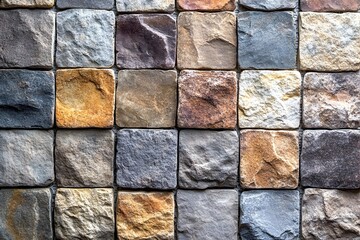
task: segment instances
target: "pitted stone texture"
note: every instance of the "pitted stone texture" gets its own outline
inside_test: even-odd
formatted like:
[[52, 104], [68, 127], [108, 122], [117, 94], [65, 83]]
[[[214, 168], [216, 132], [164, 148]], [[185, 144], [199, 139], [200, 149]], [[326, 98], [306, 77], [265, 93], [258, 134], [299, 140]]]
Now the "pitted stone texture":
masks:
[[179, 183], [180, 187], [194, 189], [196, 188], [203, 189], [210, 187], [236, 187], [238, 174], [239, 156], [239, 143], [237, 131], [209, 131], [185, 130], [180, 132], [179, 159]]
[[247, 188], [281, 188], [294, 189], [298, 186], [299, 172], [299, 151], [298, 132], [294, 131], [274, 131], [252, 130], [241, 131], [240, 144], [240, 182], [242, 187]]
[[236, 18], [234, 14], [229, 12], [211, 13], [188, 12], [184, 12], [179, 14], [178, 31], [178, 53], [177, 66], [181, 69], [234, 69], [236, 66], [236, 50], [237, 46], [236, 39]]
[[39, 239], [46, 240], [52, 240], [53, 238], [51, 214], [51, 196], [50, 189], [41, 189], [0, 189], [0, 239], [5, 240], [22, 240], [20, 239], [35, 240]]
[[327, 188], [350, 189], [360, 189], [360, 130], [306, 130], [303, 135], [303, 140], [301, 162], [301, 182], [303, 186], [310, 187]]
[[217, 190], [195, 191], [190, 191], [178, 190], [177, 195], [178, 217], [178, 239], [181, 240], [189, 239], [206, 240], [210, 239], [215, 240], [236, 240], [238, 232], [238, 192], [235, 190]]
[[162, 128], [166, 128], [175, 127], [177, 104], [177, 71], [147, 70], [124, 70], [119, 72], [119, 77], [116, 98], [117, 105], [116, 114], [116, 121], [118, 126], [123, 127]]
[[117, 169], [117, 183], [120, 187], [129, 188], [141, 188], [164, 189], [174, 189], [177, 184], [177, 130], [153, 130], [141, 129], [139, 130], [121, 130], [118, 132], [117, 153], [116, 159]]
[[117, 67], [122, 68], [138, 69], [141, 68], [151, 68], [170, 69], [175, 67], [176, 49], [176, 21], [175, 16], [163, 14], [131, 14], [127, 15], [119, 15], [117, 18], [116, 45], [117, 55]]
[[119, 239], [164, 239], [168, 240], [175, 239], [174, 234], [174, 214], [175, 208], [173, 192], [118, 192], [117, 217], [117, 230]]
[[355, 73], [306, 73], [304, 80], [303, 121], [306, 128], [330, 128], [334, 129], [339, 128], [360, 128], [360, 72]]
[[58, 70], [56, 76], [56, 122], [58, 127], [69, 128], [85, 128], [89, 127], [108, 128], [113, 127], [114, 117], [113, 115], [115, 106], [115, 77], [112, 70], [86, 69], [69, 69], [65, 70]]
[[191, 71], [185, 70], [180, 73], [179, 82], [179, 96], [178, 119], [178, 126], [181, 128], [192, 128], [231, 129], [235, 128], [236, 123], [237, 85], [236, 72], [218, 71]]
[[302, 211], [302, 232], [303, 238], [308, 240], [323, 239], [352, 239], [356, 240], [359, 239], [360, 233], [360, 191], [345, 191], [337, 190], [315, 189], [305, 189], [305, 193], [303, 198]]
[[194, 11], [198, 10], [207, 11], [231, 11], [235, 10], [236, 5], [235, 4], [235, 0], [177, 0], [177, 4], [178, 4], [180, 10], [189, 10]]
[[53, 142], [53, 131], [27, 130], [0, 130], [0, 186], [3, 187], [30, 186], [46, 186], [53, 182], [54, 178]]
[[115, 16], [113, 12], [102, 10], [78, 9], [71, 9], [57, 13], [57, 43], [56, 60], [57, 66], [62, 68], [67, 67], [111, 67], [114, 63], [114, 40]]
[[113, 183], [113, 173], [114, 141], [114, 133], [110, 130], [81, 130], [77, 131], [73, 130], [58, 130], [56, 136], [55, 158], [56, 178], [58, 186], [67, 187], [111, 187]]
[[301, 5], [301, 10], [303, 11], [320, 12], [343, 12], [358, 11], [360, 8], [360, 1], [358, 0], [330, 0], [332, 1], [326, 0], [302, 0], [300, 1]]
[[57, 0], [57, 7], [62, 9], [71, 8], [78, 8], [97, 9], [105, 9], [110, 10], [112, 9], [114, 4], [113, 0]]
[[355, 71], [360, 70], [360, 13], [345, 13], [341, 14], [331, 13], [304, 13], [300, 13], [301, 19], [299, 26], [300, 42], [299, 50], [300, 52], [300, 66], [302, 70], [327, 71]]
[[240, 0], [240, 5], [250, 9], [259, 10], [272, 11], [276, 10], [293, 9], [297, 7], [297, 0]]
[[295, 71], [260, 71], [250, 70], [241, 72], [239, 84], [239, 124], [240, 128], [256, 128], [279, 129], [291, 129], [298, 128], [300, 123], [300, 102], [301, 76], [299, 72]]
[[0, 41], [1, 45], [0, 52], [0, 68], [51, 68], [53, 64], [53, 60], [55, 28], [55, 13], [49, 10], [31, 10], [25, 9], [17, 10], [4, 10], [0, 11], [0, 17], [1, 21], [0, 28]]
[[81, 189], [73, 188], [58, 188], [56, 193], [54, 218], [55, 220], [55, 231], [56, 239], [82, 239], [86, 240], [99, 239], [114, 239], [114, 226], [115, 222], [114, 218], [114, 198], [112, 189], [102, 188]]
[[299, 239], [300, 204], [299, 191], [277, 190], [265, 190], [263, 191], [246, 191], [241, 194], [240, 203], [240, 233], [241, 239], [282, 240]]
[[53, 126], [54, 118], [55, 96], [55, 80], [52, 72], [20, 70], [0, 70], [0, 127], [5, 128], [50, 128]]
[[175, 0], [150, 0], [152, 1], [146, 0], [116, 0], [117, 11], [120, 12], [171, 12], [175, 11]]
[[50, 8], [54, 6], [54, 0], [1, 0], [0, 3], [0, 8]]
[[245, 11], [238, 14], [238, 26], [239, 64], [242, 69], [296, 69], [297, 47], [296, 33], [297, 31], [295, 21], [294, 13], [281, 11], [277, 12]]

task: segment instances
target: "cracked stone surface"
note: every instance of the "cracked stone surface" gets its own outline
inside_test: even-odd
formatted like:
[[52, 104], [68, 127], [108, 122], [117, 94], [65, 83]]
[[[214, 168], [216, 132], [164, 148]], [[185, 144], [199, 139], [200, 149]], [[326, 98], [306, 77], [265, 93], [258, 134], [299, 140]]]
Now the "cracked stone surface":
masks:
[[174, 232], [174, 215], [175, 209], [174, 196], [172, 192], [118, 192], [117, 221], [118, 239], [162, 239], [171, 240], [175, 239]]
[[53, 73], [49, 71], [10, 70], [0, 70], [0, 122], [0, 127], [5, 128], [52, 128], [54, 121], [55, 95], [55, 81]]
[[115, 77], [112, 70], [86, 69], [67, 69], [65, 70], [58, 70], [56, 74], [56, 123], [58, 127], [67, 128], [86, 128], [90, 127], [105, 128], [109, 128], [113, 126], [114, 118], [113, 114], [115, 106]]
[[231, 11], [235, 10], [236, 6], [235, 4], [235, 0], [177, 0], [177, 3], [180, 10], [186, 10], [197, 11], [195, 10], [204, 11]]
[[240, 5], [250, 9], [259, 10], [272, 11], [277, 10], [292, 9], [296, 8], [297, 4], [297, 0], [240, 0]]
[[302, 207], [302, 234], [304, 239], [312, 240], [321, 239], [358, 239], [360, 235], [360, 227], [359, 223], [360, 219], [360, 190], [352, 191], [331, 190], [323, 189], [305, 189]]
[[178, 81], [179, 81], [179, 95], [178, 118], [178, 126], [181, 128], [200, 128], [223, 129], [234, 129], [236, 124], [237, 84], [237, 77], [236, 72], [224, 71], [199, 71], [183, 70], [180, 74]]
[[82, 239], [86, 240], [99, 239], [106, 239], [110, 240], [114, 239], [115, 222], [114, 218], [114, 197], [113, 189], [101, 188], [84, 189], [68, 188], [58, 188], [56, 193], [54, 218], [55, 220], [55, 231], [56, 239]]
[[186, 130], [180, 131], [179, 146], [179, 183], [180, 187], [194, 189], [194, 188], [203, 189], [210, 187], [236, 187], [238, 174], [239, 154], [239, 139], [236, 131], [211, 131]]
[[45, 186], [51, 184], [54, 180], [53, 140], [53, 131], [29, 130], [0, 130], [0, 186], [3, 187], [30, 186]]
[[114, 4], [113, 0], [100, 0], [102, 1], [96, 0], [57, 0], [57, 7], [62, 9], [71, 8], [78, 8], [97, 9], [105, 9], [110, 10], [113, 8], [113, 4]]
[[306, 128], [329, 128], [333, 129], [340, 128], [360, 128], [360, 72], [355, 73], [306, 73], [304, 80], [304, 84], [303, 115], [303, 121]]
[[301, 162], [301, 181], [302, 185], [307, 187], [324, 188], [351, 189], [356, 189], [360, 188], [360, 134], [360, 130], [306, 130], [303, 135], [303, 140]]
[[50, 69], [53, 63], [53, 59], [55, 31], [55, 13], [49, 10], [40, 10], [16, 9], [14, 10], [0, 10], [0, 17], [1, 21], [0, 28], [0, 40], [1, 44], [0, 53], [0, 68], [43, 68]]
[[111, 67], [114, 63], [114, 42], [115, 16], [113, 12], [102, 10], [80, 9], [71, 9], [57, 13], [57, 39], [56, 62], [57, 66], [62, 68], [69, 67]]
[[253, 130], [243, 130], [240, 134], [240, 183], [243, 188], [279, 188], [294, 189], [298, 186], [299, 178], [299, 149], [298, 132], [294, 131], [275, 131]]
[[300, 204], [300, 197], [298, 191], [280, 190], [264, 190], [262, 191], [246, 191], [241, 194], [240, 203], [240, 209], [241, 213], [240, 218], [240, 233], [241, 239], [255, 239], [268, 240], [272, 239], [281, 240], [292, 240], [299, 239]]
[[114, 146], [115, 143], [114, 134], [111, 130], [58, 130], [56, 136], [55, 158], [56, 178], [59, 187], [111, 187], [113, 183], [113, 168]]
[[2, 0], [0, 3], [0, 8], [50, 8], [54, 6], [54, 0]]
[[241, 73], [239, 84], [239, 107], [238, 105], [239, 124], [240, 128], [258, 128], [281, 129], [294, 129], [299, 127], [300, 121], [300, 100], [301, 76], [298, 71], [268, 71], [264, 70], [260, 71], [254, 70], [248, 70]]
[[175, 16], [163, 14], [131, 14], [127, 15], [119, 15], [117, 18], [116, 43], [117, 59], [117, 67], [122, 68], [138, 69], [141, 68], [151, 68], [170, 69], [175, 67], [176, 49], [176, 21]]
[[300, 22], [299, 26], [300, 42], [299, 48], [300, 54], [300, 67], [302, 70], [325, 71], [355, 71], [360, 70], [360, 13], [345, 13], [341, 14], [333, 13], [311, 13], [302, 12], [300, 15]]
[[301, 0], [300, 2], [302, 11], [321, 12], [343, 12], [358, 11], [360, 8], [360, 1], [356, 0], [330, 0], [332, 1], [326, 0]]
[[189, 12], [183, 12], [179, 14], [178, 21], [178, 43], [177, 48], [178, 50], [177, 67], [181, 69], [234, 69], [236, 66], [236, 51], [237, 47], [236, 24], [236, 17], [234, 13], [228, 12], [211, 13]]
[[40, 188], [38, 189], [0, 189], [0, 239], [5, 240], [29, 239], [30, 240], [40, 239], [45, 240], [52, 240], [53, 236], [51, 211], [51, 193], [49, 188]]
[[168, 71], [158, 70], [123, 70], [119, 72], [119, 77], [116, 98], [117, 105], [116, 110], [116, 122], [119, 127], [166, 128], [175, 127], [176, 121], [177, 99], [177, 72], [173, 70]]
[[171, 12], [175, 11], [175, 0], [150, 0], [152, 1], [146, 0], [116, 0], [117, 11], [120, 12]]

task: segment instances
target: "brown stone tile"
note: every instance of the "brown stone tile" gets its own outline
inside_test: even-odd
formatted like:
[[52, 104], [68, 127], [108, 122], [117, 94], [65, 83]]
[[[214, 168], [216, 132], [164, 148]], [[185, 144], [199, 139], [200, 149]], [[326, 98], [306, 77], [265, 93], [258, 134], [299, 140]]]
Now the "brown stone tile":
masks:
[[358, 11], [360, 8], [360, 1], [358, 0], [301, 0], [301, 9], [302, 11], [323, 12], [341, 12]]
[[214, 11], [231, 11], [235, 10], [235, 0], [177, 0], [177, 3], [180, 10], [195, 10]]

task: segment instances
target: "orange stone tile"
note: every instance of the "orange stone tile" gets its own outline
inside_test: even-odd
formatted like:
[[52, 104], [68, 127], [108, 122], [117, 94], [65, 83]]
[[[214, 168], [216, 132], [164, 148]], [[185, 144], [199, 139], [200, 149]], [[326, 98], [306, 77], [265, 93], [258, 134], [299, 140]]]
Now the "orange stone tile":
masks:
[[231, 11], [235, 10], [235, 0], [178, 0], [178, 7], [182, 10], [199, 10], [218, 11], [218, 10], [225, 11]]

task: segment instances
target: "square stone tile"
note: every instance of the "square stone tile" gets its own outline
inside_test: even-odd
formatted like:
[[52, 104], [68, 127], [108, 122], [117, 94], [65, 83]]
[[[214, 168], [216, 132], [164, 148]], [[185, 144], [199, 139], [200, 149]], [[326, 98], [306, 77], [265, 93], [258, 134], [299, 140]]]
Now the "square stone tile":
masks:
[[69, 67], [73, 68], [78, 67], [110, 67], [114, 65], [114, 43], [115, 17], [114, 13], [110, 11], [86, 9], [69, 9], [71, 10], [62, 11], [57, 13], [57, 39], [56, 62], [57, 66], [63, 68]]
[[120, 12], [171, 12], [175, 11], [175, 0], [150, 0], [152, 1], [146, 0], [116, 0], [117, 11]]
[[238, 177], [239, 155], [239, 138], [236, 131], [210, 131], [188, 130], [184, 130], [180, 132], [179, 143], [179, 186], [182, 188], [199, 189], [203, 189], [211, 187], [236, 187]]
[[100, 0], [102, 1], [96, 0], [57, 0], [57, 7], [61, 9], [73, 8], [77, 8], [96, 9], [103, 9], [110, 10], [112, 9], [114, 4], [114, 0]]
[[284, 11], [272, 12], [250, 11], [239, 12], [238, 19], [238, 52], [239, 64], [241, 69], [296, 69], [297, 49], [297, 31], [294, 13]]
[[294, 129], [299, 127], [300, 123], [301, 76], [298, 71], [266, 71], [248, 70], [241, 73], [239, 84], [239, 104], [238, 108], [239, 122], [239, 128], [254, 128], [277, 129]]
[[28, 0], [2, 0], [0, 3], [0, 8], [50, 8], [54, 6], [55, 0], [38, 0], [34, 1]]
[[178, 126], [181, 128], [200, 128], [223, 129], [234, 129], [237, 121], [236, 111], [237, 97], [237, 79], [236, 72], [220, 71], [195, 71], [185, 70], [180, 73], [179, 80]]
[[68, 69], [64, 70], [58, 70], [56, 74], [56, 123], [58, 127], [67, 128], [87, 128], [91, 127], [104, 128], [109, 128], [113, 126], [114, 120], [115, 96], [115, 77], [112, 70], [86, 69]]
[[177, 4], [179, 9], [181, 10], [200, 11], [231, 11], [235, 10], [236, 6], [235, 0], [177, 0]]
[[130, 14], [126, 15], [120, 15], [117, 17], [116, 38], [117, 64], [118, 68], [127, 68], [134, 69], [149, 68], [170, 69], [175, 67], [176, 49], [176, 38], [177, 34], [176, 29], [176, 19], [174, 15], [160, 14]]
[[360, 130], [306, 130], [303, 135], [303, 139], [301, 161], [301, 184], [306, 187], [325, 188], [350, 189], [360, 189]]
[[143, 188], [160, 189], [174, 189], [177, 184], [177, 150], [178, 134], [176, 130], [131, 129], [126, 129], [118, 131], [117, 152], [116, 160], [117, 170], [117, 185], [124, 188], [132, 188], [139, 189]]
[[159, 70], [124, 70], [119, 72], [119, 77], [116, 96], [116, 122], [119, 127], [130, 127], [153, 128], [166, 128], [175, 127], [177, 104], [177, 72], [172, 70], [167, 71]]
[[261, 188], [278, 188], [293, 189], [297, 188], [299, 179], [299, 149], [298, 132], [294, 131], [275, 131], [253, 130], [242, 130], [240, 136], [240, 183], [243, 188]]
[[360, 8], [360, 1], [356, 0], [337, 0], [333, 1], [323, 0], [300, 0], [301, 8], [302, 11], [319, 12], [345, 12], [358, 11]]
[[49, 188], [39, 188], [37, 189], [0, 189], [0, 239], [33, 239], [52, 240], [53, 236], [51, 212], [51, 193]]
[[54, 43], [55, 31], [55, 13], [49, 10], [41, 10], [16, 9], [12, 10], [0, 10], [0, 17], [1, 21], [0, 28], [0, 41], [1, 45], [0, 52], [0, 68], [44, 68], [48, 69], [52, 68], [53, 62]]
[[114, 133], [110, 130], [58, 130], [56, 135], [55, 158], [56, 179], [58, 186], [65, 187], [111, 187], [113, 184], [113, 179], [114, 143], [115, 145]]
[[190, 191], [178, 190], [177, 195], [178, 217], [178, 240], [188, 239], [192, 239], [207, 240], [205, 239], [221, 240], [225, 239], [230, 240], [238, 240], [238, 192], [235, 190], [216, 190], [194, 191]]
[[285, 10], [290, 9], [294, 9], [296, 8], [298, 4], [298, 0], [239, 0], [240, 5], [248, 9], [266, 11]]
[[10, 70], [0, 70], [0, 127], [5, 128], [52, 128], [54, 121], [55, 95], [55, 81], [53, 73], [49, 71]]
[[241, 194], [240, 203], [241, 214], [240, 217], [240, 233], [241, 239], [299, 239], [300, 205], [300, 197], [298, 191], [280, 190], [264, 190], [260, 191], [256, 190], [257, 191], [246, 191]]
[[173, 192], [124, 192], [122, 191], [118, 193], [117, 210], [117, 233], [119, 239], [175, 239], [174, 232], [174, 218], [175, 207]]
[[236, 17], [234, 13], [226, 12], [211, 13], [189, 12], [184, 12], [179, 14], [178, 21], [178, 29], [177, 62], [177, 67], [181, 69], [236, 69], [236, 50], [237, 46], [236, 37]]

